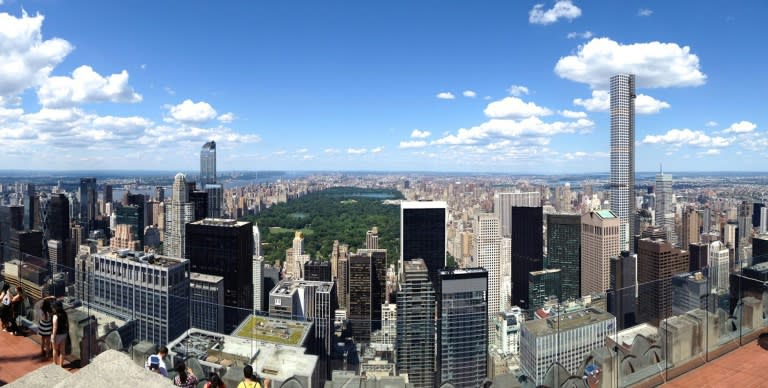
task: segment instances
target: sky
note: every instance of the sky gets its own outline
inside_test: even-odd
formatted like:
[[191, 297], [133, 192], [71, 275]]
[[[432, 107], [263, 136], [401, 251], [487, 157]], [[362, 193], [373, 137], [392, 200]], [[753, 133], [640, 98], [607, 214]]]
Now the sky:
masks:
[[768, 171], [768, 78], [764, 70], [768, 57], [761, 23], [768, 14], [766, 1], [429, 1], [278, 1], [178, 2], [168, 1], [0, 0], [0, 169], [43, 169], [198, 170], [200, 146], [212, 138], [218, 145], [218, 170], [336, 170], [552, 173], [608, 172], [609, 168], [609, 76], [620, 73], [637, 74], [636, 163], [638, 171], [699, 171]]

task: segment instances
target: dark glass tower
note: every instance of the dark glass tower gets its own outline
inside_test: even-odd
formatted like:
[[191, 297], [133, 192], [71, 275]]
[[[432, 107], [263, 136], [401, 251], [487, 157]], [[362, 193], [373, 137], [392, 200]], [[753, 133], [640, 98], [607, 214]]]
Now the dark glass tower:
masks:
[[577, 214], [547, 214], [547, 251], [546, 268], [560, 268], [562, 300], [581, 298], [580, 281], [581, 265], [581, 216]]
[[435, 373], [436, 369], [435, 344], [436, 331], [435, 314], [435, 292], [429, 277], [429, 272], [423, 259], [405, 260], [400, 273], [399, 290], [397, 300], [397, 336], [396, 341], [397, 369], [400, 374], [407, 373], [410, 381], [415, 387], [434, 387], [436, 378]]
[[203, 190], [207, 184], [216, 184], [216, 145], [215, 141], [209, 141], [204, 144], [200, 153], [200, 185]]
[[616, 317], [617, 324], [619, 331], [637, 325], [636, 273], [637, 269], [637, 255], [631, 254], [624, 250], [618, 257], [611, 258], [610, 289], [607, 293], [608, 305], [608, 311]]
[[87, 227], [88, 232], [92, 231], [93, 222], [96, 216], [97, 193], [96, 190], [96, 178], [80, 178], [79, 195], [80, 206], [79, 217], [80, 223]]
[[352, 334], [356, 341], [368, 342], [372, 332], [381, 328], [381, 304], [385, 301], [386, 283], [386, 250], [361, 250], [348, 258], [349, 318], [351, 325]]
[[304, 279], [310, 281], [324, 281], [328, 282], [331, 281], [331, 269], [330, 262], [326, 261], [316, 261], [312, 260], [305, 263], [304, 266]]
[[191, 262], [191, 271], [206, 274], [224, 277], [225, 328], [225, 332], [230, 332], [253, 310], [252, 257], [254, 241], [252, 234], [252, 223], [232, 220], [207, 219], [186, 224], [185, 235], [185, 248], [186, 256]]
[[437, 275], [439, 270], [445, 267], [446, 259], [446, 203], [441, 201], [403, 201], [401, 205], [401, 246], [400, 269], [402, 271], [404, 261], [419, 258], [423, 259], [428, 269], [430, 281], [435, 289], [437, 285]]
[[512, 305], [522, 304], [522, 308], [529, 308], [529, 273], [543, 269], [543, 210], [541, 206], [530, 207], [512, 206], [511, 211], [511, 226], [510, 230], [511, 246], [512, 292]]
[[479, 387], [487, 376], [488, 344], [488, 272], [482, 268], [466, 268], [468, 269], [439, 270], [440, 288], [438, 299], [438, 339], [437, 368], [440, 384], [450, 383], [457, 387]]

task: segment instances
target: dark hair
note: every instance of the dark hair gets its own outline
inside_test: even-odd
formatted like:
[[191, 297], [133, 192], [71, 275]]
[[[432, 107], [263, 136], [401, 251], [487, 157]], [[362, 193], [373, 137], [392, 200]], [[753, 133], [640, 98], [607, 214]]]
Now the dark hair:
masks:
[[168, 353], [168, 348], [165, 346], [160, 346], [158, 349], [158, 354], [162, 354], [167, 355]]
[[8, 283], [4, 283], [3, 288], [2, 286], [2, 291], [4, 292], [9, 290], [10, 288], [9, 284]]
[[185, 364], [182, 360], [176, 364], [176, 365], [174, 369], [178, 374], [180, 382], [184, 384], [187, 382], [187, 369]]
[[249, 379], [253, 379], [254, 375], [252, 366], [250, 365], [245, 365], [243, 372], [244, 377]]
[[53, 306], [55, 313], [60, 314], [64, 313], [64, 309], [63, 304], [61, 301], [58, 300], [54, 302]]
[[224, 386], [224, 385], [221, 379], [217, 373], [212, 372], [209, 377], [210, 387], [213, 388], [219, 388]]
[[53, 311], [50, 300], [49, 299], [45, 299], [47, 300], [44, 300], [41, 307], [41, 311], [42, 311], [48, 314], [51, 314]]

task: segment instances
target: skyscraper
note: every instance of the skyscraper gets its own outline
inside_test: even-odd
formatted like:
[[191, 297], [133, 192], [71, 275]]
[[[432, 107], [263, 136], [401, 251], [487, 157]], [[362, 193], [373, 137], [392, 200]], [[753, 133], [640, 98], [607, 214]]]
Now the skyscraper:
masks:
[[80, 178], [79, 195], [79, 200], [80, 204], [79, 217], [81, 224], [86, 225], [89, 233], [91, 231], [96, 215], [97, 200], [96, 183], [96, 178]]
[[672, 289], [671, 280], [672, 276], [680, 273], [687, 272], [689, 265], [689, 256], [687, 251], [676, 249], [669, 242], [659, 239], [643, 238], [638, 241], [638, 257], [637, 261], [639, 289], [638, 306], [639, 322], [646, 322], [657, 325], [661, 319], [665, 319], [671, 314], [672, 298]]
[[533, 271], [529, 273], [529, 289], [530, 309], [536, 309], [542, 307], [549, 297], [556, 297], [558, 301], [562, 301], [561, 274], [561, 269], [556, 268], [554, 269], [546, 269], [538, 271]]
[[216, 142], [212, 140], [207, 142], [202, 146], [200, 154], [200, 186], [204, 189], [207, 184], [215, 184], [217, 171], [216, 166]]
[[502, 192], [494, 194], [494, 212], [499, 218], [501, 226], [501, 233], [502, 237], [509, 237], [511, 232], [512, 219], [511, 218], [511, 209], [513, 206], [532, 207], [541, 206], [540, 199], [540, 193], [536, 192]]
[[440, 384], [450, 383], [457, 387], [479, 387], [487, 376], [488, 344], [488, 307], [487, 303], [488, 287], [487, 271], [482, 268], [468, 268], [464, 269], [445, 269], [439, 271], [440, 285], [440, 293], [438, 299], [438, 314], [440, 318], [438, 326], [438, 339], [437, 368]]
[[656, 175], [656, 207], [655, 211], [656, 225], [662, 228], [667, 234], [667, 241], [677, 246], [677, 237], [675, 231], [675, 218], [673, 202], [672, 175], [661, 172]]
[[611, 136], [610, 141], [611, 147], [610, 202], [611, 210], [620, 218], [620, 250], [630, 250], [630, 242], [635, 234], [634, 230], [636, 207], [634, 196], [635, 172], [635, 76], [631, 74], [620, 74], [610, 77], [610, 90]]
[[563, 300], [582, 297], [580, 289], [581, 277], [581, 216], [577, 214], [547, 214], [547, 256], [545, 262], [545, 268], [557, 268], [561, 270], [560, 275], [562, 296]]
[[682, 217], [682, 235], [680, 236], [681, 242], [680, 246], [684, 248], [692, 244], [698, 243], [700, 240], [700, 233], [701, 235], [700, 226], [701, 222], [700, 217], [700, 213], [692, 206], [687, 206], [684, 211]]
[[409, 381], [416, 388], [431, 388], [435, 386], [436, 359], [435, 354], [435, 292], [429, 277], [429, 271], [423, 259], [404, 260], [400, 272], [399, 290], [397, 301], [397, 337], [396, 341], [397, 367], [398, 374], [408, 373]]
[[378, 249], [379, 237], [378, 233], [378, 229], [375, 225], [372, 229], [367, 231], [366, 234], [366, 243], [365, 247], [368, 249]]
[[588, 295], [595, 293], [601, 293], [610, 288], [610, 271], [609, 262], [611, 258], [620, 255], [620, 220], [612, 210], [599, 210], [582, 215], [581, 250], [582, 255], [581, 270], [581, 295]]
[[[499, 218], [491, 214], [478, 214], [473, 221], [474, 240], [472, 245], [474, 249], [473, 255], [474, 261], [471, 265], [483, 268], [487, 271], [488, 292], [487, 299], [487, 312], [488, 316], [485, 322], [490, 322], [506, 306], [502, 306], [501, 269], [502, 258], [501, 253], [501, 231]], [[489, 325], [487, 328], [489, 339], [494, 329]]]
[[244, 317], [252, 313], [253, 307], [253, 265], [252, 260], [254, 245], [252, 223], [232, 220], [212, 219], [208, 218], [203, 220], [190, 223], [186, 225], [186, 256], [190, 261], [192, 271], [210, 275], [220, 276], [224, 277], [224, 303], [227, 307], [225, 313], [225, 331], [231, 331], [241, 322]]
[[349, 304], [348, 310], [352, 333], [356, 341], [369, 341], [372, 332], [381, 328], [381, 304], [385, 302], [386, 282], [386, 250], [360, 250], [349, 256], [348, 263], [348, 284], [349, 294], [348, 298]]
[[419, 258], [423, 259], [429, 271], [429, 277], [434, 289], [436, 287], [438, 270], [444, 268], [446, 263], [446, 228], [447, 204], [442, 201], [402, 201], [401, 206], [401, 246], [400, 271], [402, 271], [404, 261]]
[[165, 209], [165, 216], [164, 220], [165, 224], [163, 243], [163, 251], [166, 256], [182, 258], [185, 254], [185, 225], [193, 220], [194, 212], [193, 204], [188, 199], [188, 193], [185, 174], [180, 173], [175, 176], [170, 203], [166, 204]]
[[712, 290], [716, 289], [721, 292], [729, 290], [729, 249], [721, 241], [715, 241], [710, 244], [708, 255], [709, 253], [708, 267], [709, 265], [709, 283]]
[[619, 255], [611, 258], [610, 286], [611, 290], [607, 295], [608, 303], [608, 311], [616, 317], [618, 328], [621, 330], [636, 325], [637, 319], [637, 302], [636, 298], [637, 290], [637, 255], [624, 251]]
[[543, 209], [538, 201], [532, 201], [529, 206], [522, 206], [512, 205], [511, 210], [511, 227], [510, 231], [511, 247], [512, 291], [512, 304], [522, 303], [527, 309], [529, 302], [529, 272], [543, 270]]

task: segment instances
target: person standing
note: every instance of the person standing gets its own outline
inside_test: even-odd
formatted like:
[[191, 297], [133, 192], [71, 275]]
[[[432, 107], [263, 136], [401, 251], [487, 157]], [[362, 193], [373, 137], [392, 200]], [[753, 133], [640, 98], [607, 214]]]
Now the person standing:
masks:
[[168, 377], [168, 373], [166, 365], [164, 361], [168, 353], [168, 350], [166, 346], [160, 346], [157, 353], [149, 356], [145, 364], [145, 368], [162, 375], [165, 377]]
[[190, 368], [187, 368], [184, 362], [180, 361], [174, 368], [178, 375], [174, 379], [174, 385], [179, 387], [186, 388], [196, 388], [199, 381]]
[[244, 380], [238, 384], [237, 388], [269, 388], [270, 380], [266, 379], [263, 387], [259, 380], [258, 375], [255, 374], [251, 365], [246, 365], [243, 370]]
[[49, 296], [41, 300], [41, 306], [38, 312], [38, 333], [41, 337], [41, 356], [45, 359], [49, 357], [52, 350], [51, 336], [53, 329], [53, 325], [52, 321], [53, 317], [53, 310], [51, 306], [51, 301], [56, 297]]
[[2, 290], [0, 293], [0, 320], [2, 324], [3, 331], [9, 331], [7, 330], [10, 325], [10, 321], [9, 314], [12, 315], [11, 303], [12, 297], [8, 283], [5, 283], [2, 288]]
[[57, 365], [63, 366], [65, 347], [66, 342], [69, 332], [68, 321], [68, 317], [64, 309], [61, 301], [56, 301], [54, 304], [54, 313], [52, 321], [52, 330], [51, 339], [53, 343], [53, 363]]
[[21, 329], [18, 325], [16, 321], [17, 317], [24, 314], [23, 313], [25, 297], [22, 287], [20, 285], [16, 287], [16, 295], [13, 296], [11, 300], [11, 329], [8, 330], [15, 335], [23, 335]]

